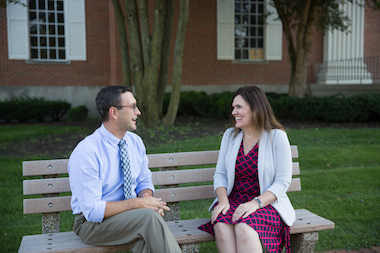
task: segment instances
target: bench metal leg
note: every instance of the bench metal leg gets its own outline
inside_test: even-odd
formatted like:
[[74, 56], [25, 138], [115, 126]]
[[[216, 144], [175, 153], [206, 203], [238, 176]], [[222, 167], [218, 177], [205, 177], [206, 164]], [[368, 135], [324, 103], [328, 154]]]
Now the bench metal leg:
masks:
[[291, 248], [292, 252], [297, 253], [310, 253], [314, 252], [314, 249], [318, 241], [319, 235], [318, 237], [318, 232], [308, 232], [310, 233], [292, 234], [291, 237]]
[[181, 247], [182, 253], [199, 253], [199, 244], [185, 244], [181, 245]]

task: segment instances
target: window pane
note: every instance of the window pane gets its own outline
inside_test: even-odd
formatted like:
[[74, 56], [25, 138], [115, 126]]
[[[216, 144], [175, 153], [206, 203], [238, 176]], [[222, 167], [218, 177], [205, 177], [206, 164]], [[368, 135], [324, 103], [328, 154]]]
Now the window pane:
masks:
[[259, 17], [258, 15], [258, 24], [260, 25], [264, 25], [264, 18], [261, 14]]
[[43, 12], [39, 12], [39, 22], [46, 22], [46, 14]]
[[247, 50], [242, 50], [243, 56], [242, 54], [242, 59], [248, 59], [249, 55], [249, 51]]
[[47, 46], [47, 42], [46, 37], [40, 37], [40, 46], [46, 47]]
[[258, 48], [263, 48], [263, 39], [258, 39]]
[[235, 3], [235, 12], [237, 13], [241, 13], [242, 12], [242, 8], [240, 3]]
[[235, 50], [235, 59], [241, 59], [241, 54], [240, 50]]
[[46, 34], [46, 25], [39, 25], [39, 34]]
[[248, 21], [249, 17], [248, 15], [244, 15], [243, 18], [243, 23], [244, 25], [248, 25]]
[[28, 3], [29, 10], [33, 10], [31, 9], [35, 10], [36, 8], [36, 0], [29, 0], [29, 5]]
[[37, 34], [37, 24], [34, 24], [30, 23], [30, 34]]
[[51, 35], [55, 35], [56, 34], [55, 25], [49, 25], [49, 34]]
[[54, 10], [54, 1], [48, 1], [48, 10]]
[[256, 36], [256, 27], [251, 27], [250, 30], [250, 36], [256, 37], [254, 36]]
[[65, 39], [63, 38], [58, 38], [58, 46], [61, 47], [65, 47]]
[[241, 16], [239, 15], [235, 15], [235, 24], [241, 24]]
[[56, 39], [57, 38], [51, 37], [49, 39], [49, 46], [52, 47], [56, 47]]
[[250, 15], [250, 23], [251, 25], [255, 25], [256, 23], [256, 16], [252, 15], [251, 17]]
[[29, 21], [34, 22], [35, 22], [35, 21], [37, 18], [36, 12], [30, 12], [29, 15]]
[[55, 23], [55, 13], [53, 12], [49, 12], [48, 15], [48, 19], [50, 23]]
[[63, 7], [63, 1], [57, 1], [57, 10], [59, 11], [63, 11], [64, 10]]
[[31, 46], [38, 46], [37, 43], [37, 37], [33, 37], [35, 36], [31, 37], [30, 40]]
[[263, 27], [259, 27], [258, 30], [258, 36], [263, 36]]
[[65, 59], [65, 50], [59, 50], [59, 59]]
[[50, 55], [50, 59], [56, 59], [57, 58], [56, 51], [55, 49], [50, 49], [49, 51]]
[[58, 26], [58, 35], [64, 35], [64, 26]]
[[38, 3], [39, 9], [41, 10], [45, 10], [46, 9], [45, 4], [45, 0], [39, 0]]
[[251, 39], [250, 42], [250, 47], [252, 48], [256, 48], [256, 39]]
[[40, 51], [41, 55], [41, 59], [48, 59], [47, 56], [47, 49], [41, 49]]
[[58, 15], [57, 19], [58, 21], [56, 22], [60, 23], [64, 23], [64, 14], [62, 13], [58, 13], [57, 17]]
[[31, 58], [34, 59], [38, 59], [38, 50], [36, 49], [31, 49]]
[[241, 38], [235, 38], [235, 47], [242, 47], [243, 46], [243, 42]]

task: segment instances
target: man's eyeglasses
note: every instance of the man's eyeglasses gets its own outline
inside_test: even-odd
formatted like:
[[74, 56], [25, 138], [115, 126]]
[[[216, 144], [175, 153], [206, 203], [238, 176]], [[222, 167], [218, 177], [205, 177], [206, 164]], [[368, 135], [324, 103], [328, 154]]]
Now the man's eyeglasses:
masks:
[[116, 108], [119, 110], [120, 110], [124, 107], [128, 107], [132, 109], [133, 109], [133, 110], [135, 113], [138, 107], [137, 108], [137, 104], [133, 104], [131, 105], [127, 105], [113, 106]]

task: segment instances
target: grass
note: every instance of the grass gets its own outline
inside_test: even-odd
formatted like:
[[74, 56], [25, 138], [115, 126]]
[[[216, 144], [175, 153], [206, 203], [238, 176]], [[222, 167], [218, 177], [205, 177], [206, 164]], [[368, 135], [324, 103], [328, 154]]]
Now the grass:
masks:
[[[331, 128], [310, 129], [289, 129], [288, 133], [291, 144], [297, 145], [299, 149], [299, 159], [301, 170], [302, 192], [288, 193], [295, 208], [305, 208], [335, 222], [337, 227], [333, 230], [319, 232], [319, 241], [315, 251], [336, 250], [344, 249], [351, 250], [380, 245], [380, 221], [378, 213], [380, 209], [380, 155], [380, 128], [347, 129]], [[9, 156], [5, 157], [0, 154], [0, 246], [2, 252], [17, 252], [21, 239], [23, 235], [41, 233], [41, 215], [22, 215], [22, 176], [21, 167], [22, 159]], [[59, 126], [52, 127], [26, 124], [20, 126], [16, 125], [9, 128], [0, 125], [0, 146], [9, 141], [29, 141], [34, 138], [42, 135], [50, 138], [44, 133], [48, 132], [51, 138], [55, 138], [53, 134], [81, 131], [75, 127]], [[199, 138], [191, 138], [180, 141], [172, 141], [167, 144], [154, 145], [151, 141], [146, 142], [148, 153], [155, 153], [218, 149], [220, 144], [221, 134], [215, 134]], [[210, 217], [207, 210], [212, 200], [202, 201], [192, 201], [181, 204], [181, 215], [182, 219]], [[71, 231], [73, 220], [71, 213], [65, 213], [61, 218], [61, 231]], [[201, 252], [217, 252], [215, 242], [201, 244]], [[27, 159], [37, 159], [40, 157], [28, 157]]]

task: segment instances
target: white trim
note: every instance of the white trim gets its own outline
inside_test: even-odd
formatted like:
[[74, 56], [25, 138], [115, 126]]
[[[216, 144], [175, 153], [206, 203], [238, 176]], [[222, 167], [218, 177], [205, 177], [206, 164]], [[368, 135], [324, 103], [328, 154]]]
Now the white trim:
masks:
[[[10, 60], [28, 60], [30, 57], [29, 34], [28, 19], [28, 8], [20, 4], [9, 3], [7, 6], [7, 22], [8, 44], [8, 56]], [[20, 3], [26, 4], [26, 0], [21, 0]]]
[[218, 0], [217, 5], [217, 60], [234, 60], [234, 0]]
[[282, 24], [278, 17], [277, 11], [275, 7], [268, 0], [266, 3], [266, 11], [272, 13], [272, 14], [267, 17], [266, 22], [264, 33], [265, 53], [265, 60], [276, 61], [282, 61]]
[[65, 15], [66, 37], [66, 56], [67, 60], [72, 60], [83, 61], [87, 60], [86, 51], [86, 44], [85, 9], [85, 4], [84, 0], [71, 0], [69, 1], [64, 1], [65, 5]]

